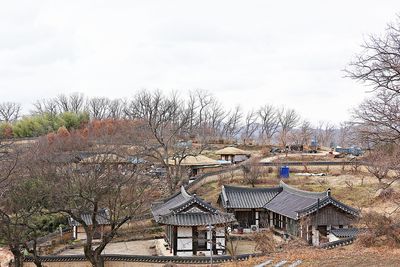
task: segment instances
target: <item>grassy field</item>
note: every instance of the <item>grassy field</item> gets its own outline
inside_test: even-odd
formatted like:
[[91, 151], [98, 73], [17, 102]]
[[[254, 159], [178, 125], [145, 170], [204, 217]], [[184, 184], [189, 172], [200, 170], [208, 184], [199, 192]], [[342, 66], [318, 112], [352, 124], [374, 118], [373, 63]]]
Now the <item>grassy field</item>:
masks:
[[[340, 166], [330, 166], [329, 168], [323, 167], [308, 167], [306, 172], [313, 173], [326, 173], [326, 176], [298, 176], [295, 174], [305, 172], [304, 167], [291, 168], [291, 174], [290, 178], [283, 180], [288, 184], [300, 189], [314, 192], [325, 191], [329, 188], [332, 190], [332, 196], [347, 204], [363, 211], [391, 212], [397, 207], [393, 203], [393, 199], [380, 199], [375, 197], [375, 193], [379, 188], [378, 180], [370, 175], [362, 169], [355, 173], [348, 166], [344, 169]], [[216, 177], [214, 181], [205, 184], [195, 190], [196, 194], [215, 205], [221, 190], [221, 185], [251, 186], [245, 184], [242, 178], [241, 171], [231, 174], [227, 174]], [[256, 187], [268, 187], [277, 186], [280, 180], [277, 175], [275, 168], [272, 173], [268, 173], [268, 170], [265, 166], [265, 173], [256, 185]], [[397, 184], [392, 185], [396, 192], [400, 192], [400, 186], [398, 182]]]

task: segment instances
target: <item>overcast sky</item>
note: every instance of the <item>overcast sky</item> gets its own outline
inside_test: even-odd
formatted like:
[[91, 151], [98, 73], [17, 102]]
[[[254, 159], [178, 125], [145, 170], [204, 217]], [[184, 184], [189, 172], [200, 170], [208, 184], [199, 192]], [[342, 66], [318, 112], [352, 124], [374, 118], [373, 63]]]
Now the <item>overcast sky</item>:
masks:
[[13, 101], [22, 103], [26, 112], [34, 100], [55, 96], [61, 93], [81, 92], [88, 96], [129, 97], [142, 88], [153, 89], [158, 88], [166, 92], [174, 90], [184, 93], [191, 89], [199, 88], [211, 91], [228, 109], [240, 104], [245, 111], [268, 103], [293, 107], [304, 117], [315, 123], [321, 120], [337, 123], [350, 118], [349, 111], [366, 96], [366, 87], [346, 78], [342, 70], [360, 49], [360, 44], [371, 33], [381, 33], [400, 11], [400, 1], [305, 1], [235, 1], [231, 0], [195, 1], [186, 0], [178, 1], [165, 0], [155, 1], [87, 1], [57, 0], [36, 1], [0, 1], [0, 101]]

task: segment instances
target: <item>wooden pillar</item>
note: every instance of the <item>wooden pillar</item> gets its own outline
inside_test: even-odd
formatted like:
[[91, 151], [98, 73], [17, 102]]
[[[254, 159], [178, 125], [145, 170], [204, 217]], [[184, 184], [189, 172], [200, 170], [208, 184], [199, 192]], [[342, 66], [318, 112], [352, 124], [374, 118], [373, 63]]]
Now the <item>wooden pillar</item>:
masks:
[[198, 233], [197, 226], [192, 226], [192, 247], [193, 255], [197, 255], [198, 245]]
[[217, 253], [216, 237], [216, 227], [214, 227], [214, 229], [212, 231], [212, 239], [211, 237], [212, 243], [212, 250], [214, 255], [218, 254]]
[[173, 253], [175, 257], [177, 254], [177, 248], [178, 250], [177, 243], [177, 226], [173, 226], [173, 242], [172, 240], [173, 246]]

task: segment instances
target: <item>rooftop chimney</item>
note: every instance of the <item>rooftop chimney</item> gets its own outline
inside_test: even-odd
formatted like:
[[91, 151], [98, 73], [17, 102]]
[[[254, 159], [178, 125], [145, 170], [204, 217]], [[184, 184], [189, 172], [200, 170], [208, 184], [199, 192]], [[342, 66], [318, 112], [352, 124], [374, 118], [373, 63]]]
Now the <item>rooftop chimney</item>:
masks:
[[330, 198], [331, 194], [331, 189], [329, 187], [327, 190], [327, 194]]

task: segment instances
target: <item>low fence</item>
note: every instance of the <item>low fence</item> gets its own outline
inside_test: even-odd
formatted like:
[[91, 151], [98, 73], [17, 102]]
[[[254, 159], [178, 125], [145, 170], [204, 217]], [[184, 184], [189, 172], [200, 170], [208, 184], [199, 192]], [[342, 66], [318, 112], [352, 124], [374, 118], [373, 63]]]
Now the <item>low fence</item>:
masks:
[[335, 166], [352, 165], [356, 164], [361, 165], [363, 165], [363, 162], [357, 161], [340, 161], [342, 162], [336, 161], [287, 161], [288, 162], [283, 161], [281, 162], [260, 162], [259, 164], [262, 166], [283, 166], [281, 165], [290, 166]]
[[238, 170], [241, 168], [241, 165], [239, 164], [232, 167], [228, 167], [218, 171], [214, 172], [207, 173], [196, 176], [194, 180], [190, 183], [185, 186], [185, 189], [188, 190], [201, 185], [208, 182], [207, 179], [208, 178], [214, 176], [231, 172]]
[[[160, 264], [170, 263], [183, 264], [209, 264], [211, 260], [210, 257], [198, 256], [189, 257], [173, 256], [155, 256], [133, 255], [102, 255], [105, 267], [110, 267], [127, 266], [123, 263], [131, 262]], [[85, 256], [81, 255], [76, 256], [70, 255], [64, 256], [41, 256], [40, 258], [41, 262], [46, 263], [46, 266], [52, 267], [59, 266], [74, 266], [85, 267], [90, 265]], [[214, 255], [212, 258], [213, 263], [221, 263], [235, 261], [241, 261], [249, 259], [251, 257], [261, 256], [261, 254], [244, 254], [233, 257], [226, 255]], [[24, 260], [24, 266], [34, 266], [33, 262], [33, 258], [27, 256]]]

